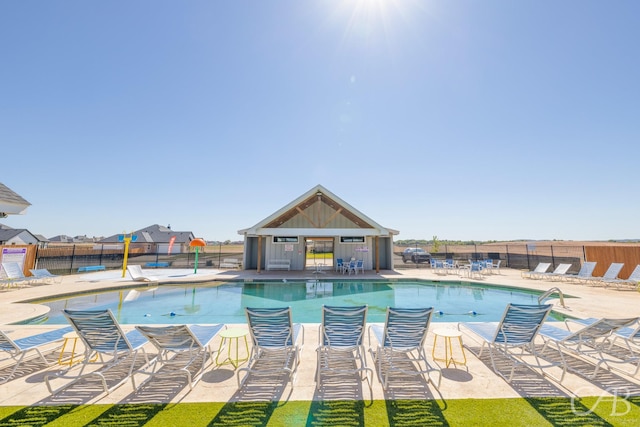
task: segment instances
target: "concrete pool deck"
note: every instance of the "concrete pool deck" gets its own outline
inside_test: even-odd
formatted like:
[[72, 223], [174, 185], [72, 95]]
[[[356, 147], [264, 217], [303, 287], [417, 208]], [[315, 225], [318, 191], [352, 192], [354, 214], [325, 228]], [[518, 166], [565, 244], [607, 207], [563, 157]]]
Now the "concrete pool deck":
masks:
[[[94, 390], [74, 386], [59, 395], [50, 396], [43, 380], [46, 374], [59, 371], [61, 367], [56, 365], [46, 368], [42, 363], [31, 369], [28, 362], [16, 378], [0, 386], [0, 406], [27, 405], [105, 403], [223, 402], [249, 400], [320, 400], [336, 398], [368, 399], [368, 389], [357, 382], [346, 394], [344, 388], [338, 393], [328, 385], [317, 391], [315, 379], [318, 324], [305, 324], [305, 341], [294, 387], [282, 382], [273, 386], [250, 384], [242, 392], [238, 391], [235, 372], [229, 365], [209, 365], [201, 381], [190, 392], [185, 380], [178, 379], [170, 384], [163, 380], [153, 381], [135, 393], [129, 381], [108, 395]], [[441, 399], [573, 396], [597, 396], [611, 393], [613, 385], [625, 388], [631, 395], [640, 395], [640, 374], [634, 377], [613, 371], [601, 371], [594, 381], [569, 372], [561, 384], [527, 369], [519, 369], [516, 379], [509, 384], [493, 372], [490, 362], [484, 354], [481, 360], [466, 349], [467, 366], [451, 365], [446, 369], [444, 362], [432, 362], [433, 330], [443, 327], [455, 327], [456, 324], [432, 323], [426, 348], [430, 363], [442, 369], [442, 382], [438, 392], [430, 385], [419, 382], [407, 387], [400, 386], [384, 391], [375, 375], [372, 382], [374, 399]], [[527, 288], [543, 291], [556, 287], [573, 298], [565, 299], [566, 308], [561, 307], [557, 298], [550, 299], [556, 311], [575, 317], [640, 317], [640, 292], [633, 290], [619, 290], [573, 283], [521, 279], [521, 270], [501, 269], [500, 274], [489, 275], [481, 280], [472, 280], [454, 275], [442, 276], [427, 268], [407, 269], [393, 271], [367, 272], [363, 275], [349, 276], [327, 271], [317, 275], [320, 279], [415, 279], [472, 282]], [[64, 276], [61, 283], [29, 286], [0, 292], [0, 320], [3, 330], [13, 338], [29, 335], [59, 327], [14, 325], [10, 323], [46, 314], [46, 309], [24, 302], [46, 297], [105, 289], [147, 285], [122, 276], [122, 271], [107, 271]], [[159, 283], [189, 283], [202, 281], [312, 279], [317, 276], [311, 272], [266, 272], [200, 269], [196, 274], [188, 270], [151, 269], [144, 271], [146, 275], [156, 277]], [[462, 338], [466, 346], [479, 347], [478, 339], [464, 329]], [[57, 360], [59, 349], [48, 354], [49, 360]], [[4, 371], [11, 361], [3, 361], [0, 366], [0, 371]], [[217, 350], [221, 338], [216, 336], [212, 346]], [[374, 368], [370, 353], [367, 357], [368, 365]], [[549, 372], [559, 374], [560, 368], [553, 368]], [[133, 329], [133, 325], [122, 325], [125, 330]], [[243, 327], [247, 325], [227, 325]]]

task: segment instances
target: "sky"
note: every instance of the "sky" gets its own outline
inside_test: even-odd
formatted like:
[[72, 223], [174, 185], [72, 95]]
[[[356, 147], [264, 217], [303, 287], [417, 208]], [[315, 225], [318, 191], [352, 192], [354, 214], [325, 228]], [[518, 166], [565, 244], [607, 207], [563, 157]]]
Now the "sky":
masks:
[[49, 237], [60, 235], [108, 236], [160, 224], [210, 240], [243, 240], [237, 231], [253, 226], [319, 184], [376, 222], [400, 232], [394, 239], [485, 240], [600, 240], [640, 238], [638, 226], [640, 157], [640, 2], [633, 0], [521, 0], [434, 0], [108, 1], [0, 1], [0, 181], [32, 204], [24, 214], [0, 219], [1, 224]]

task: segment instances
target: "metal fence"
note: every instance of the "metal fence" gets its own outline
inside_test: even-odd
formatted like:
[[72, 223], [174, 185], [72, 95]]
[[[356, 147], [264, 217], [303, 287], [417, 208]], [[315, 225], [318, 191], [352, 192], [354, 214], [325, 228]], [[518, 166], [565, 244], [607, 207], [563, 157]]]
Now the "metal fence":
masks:
[[[585, 258], [585, 246], [555, 245], [516, 244], [484, 244], [482, 245], [441, 245], [437, 250], [432, 246], [418, 246], [429, 252], [434, 259], [452, 259], [460, 263], [483, 259], [501, 260], [501, 267], [528, 270], [532, 270], [539, 262], [550, 262], [554, 268], [561, 263], [572, 263], [571, 272], [577, 272]], [[35, 262], [36, 268], [45, 268], [56, 274], [69, 274], [77, 272], [78, 268], [96, 265], [103, 265], [108, 269], [122, 268], [124, 255], [123, 249], [114, 249], [112, 245], [62, 245], [37, 249]], [[145, 269], [160, 265], [176, 268], [188, 268], [195, 266], [195, 252], [175, 254], [159, 253], [141, 253], [131, 250], [128, 256], [128, 263], [142, 265]], [[242, 248], [238, 249], [238, 245], [231, 247], [221, 245], [202, 248], [198, 255], [198, 267], [218, 268], [225, 258], [235, 258], [241, 262], [243, 258]], [[393, 269], [414, 268], [429, 268], [429, 263], [416, 264], [402, 261], [402, 252], [406, 247], [395, 246], [393, 257]]]
[[[478, 260], [491, 259], [495, 261], [500, 260], [503, 267], [526, 270], [531, 270], [541, 262], [550, 262], [554, 269], [559, 263], [567, 263], [572, 265], [569, 273], [576, 273], [585, 259], [585, 247], [580, 245], [573, 246], [564, 244], [554, 245], [519, 244], [483, 244], [481, 245], [440, 245], [437, 252], [433, 246], [417, 246], [427, 250], [434, 259], [452, 259], [459, 263], [465, 263], [471, 260]], [[406, 247], [396, 246], [394, 252], [394, 268], [430, 268], [428, 263], [413, 264], [412, 262], [403, 262], [401, 254]]]
[[[46, 268], [52, 273], [61, 275], [76, 273], [80, 267], [103, 265], [107, 269], [115, 269], [122, 268], [124, 259], [124, 249], [114, 249], [112, 245], [62, 245], [37, 249], [35, 263], [36, 268]], [[130, 251], [128, 255], [127, 264], [139, 264], [145, 268], [159, 268], [159, 266], [165, 266], [173, 268], [191, 268], [195, 266], [196, 257], [194, 252], [176, 254], [158, 253], [142, 253], [135, 251]], [[218, 268], [225, 258], [234, 258], [242, 261], [242, 252], [226, 250], [224, 245], [218, 246], [208, 246], [199, 250], [198, 257], [198, 267]]]

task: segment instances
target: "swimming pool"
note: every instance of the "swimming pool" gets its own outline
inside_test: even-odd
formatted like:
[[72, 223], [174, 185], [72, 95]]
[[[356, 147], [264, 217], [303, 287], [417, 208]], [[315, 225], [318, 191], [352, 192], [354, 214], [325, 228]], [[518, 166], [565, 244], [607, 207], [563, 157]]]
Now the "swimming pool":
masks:
[[254, 282], [240, 282], [200, 284], [195, 285], [150, 287], [105, 292], [37, 302], [50, 307], [51, 311], [46, 318], [37, 319], [28, 323], [67, 324], [66, 320], [62, 314], [62, 309], [111, 309], [121, 324], [246, 323], [244, 307], [273, 307], [292, 306], [293, 322], [310, 323], [321, 323], [321, 305], [355, 305], [368, 304], [367, 322], [385, 322], [386, 306], [399, 307], [435, 307], [434, 322], [483, 321], [499, 321], [507, 303], [537, 304], [539, 292], [520, 289], [455, 282], [405, 281], [309, 281]]

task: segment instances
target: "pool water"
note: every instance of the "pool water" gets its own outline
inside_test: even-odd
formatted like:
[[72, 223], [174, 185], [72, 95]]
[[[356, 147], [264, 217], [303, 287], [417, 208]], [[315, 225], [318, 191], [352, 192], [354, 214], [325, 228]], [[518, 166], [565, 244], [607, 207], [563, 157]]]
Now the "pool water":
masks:
[[386, 307], [435, 307], [434, 322], [483, 321], [500, 321], [507, 303], [537, 304], [540, 292], [455, 282], [401, 281], [345, 281], [335, 282], [311, 280], [307, 281], [207, 284], [128, 289], [76, 296], [64, 299], [43, 301], [38, 303], [49, 306], [51, 310], [47, 318], [34, 320], [28, 323], [67, 324], [66, 318], [62, 314], [62, 309], [111, 309], [121, 324], [246, 323], [244, 307], [292, 307], [293, 322], [321, 323], [321, 305], [368, 305], [367, 322], [385, 322]]

